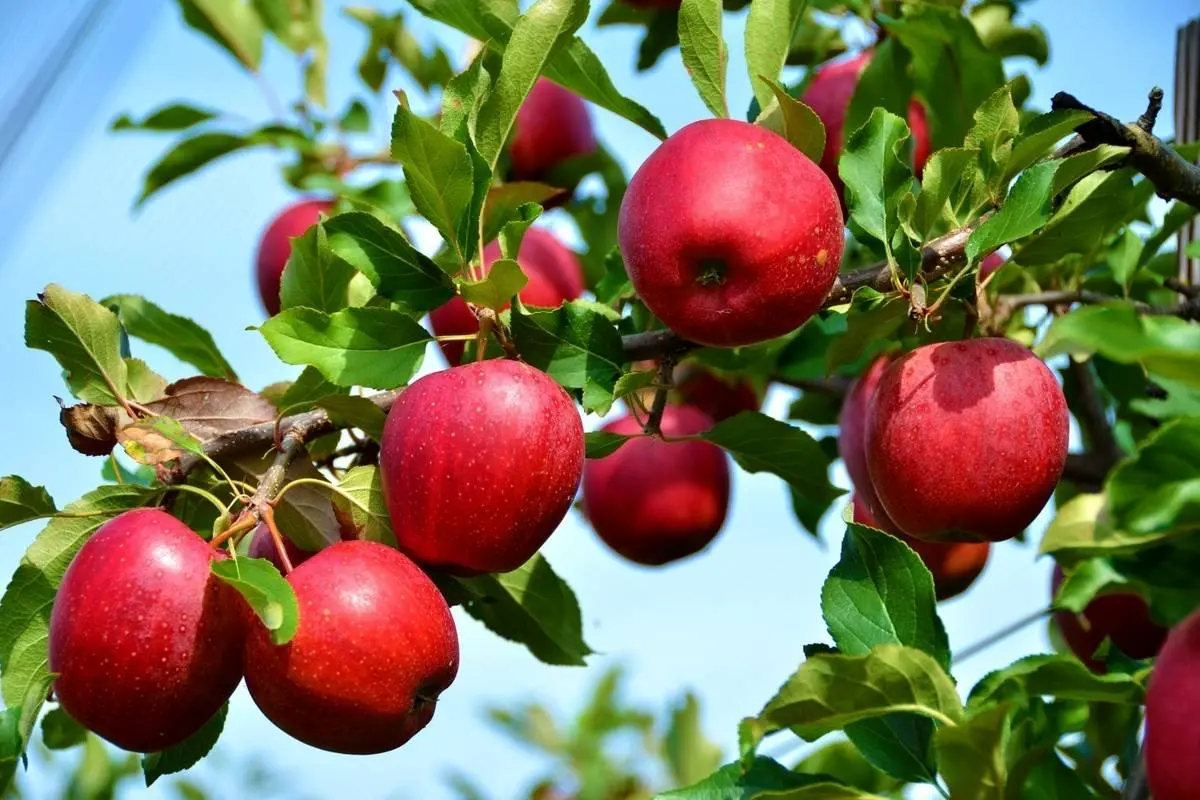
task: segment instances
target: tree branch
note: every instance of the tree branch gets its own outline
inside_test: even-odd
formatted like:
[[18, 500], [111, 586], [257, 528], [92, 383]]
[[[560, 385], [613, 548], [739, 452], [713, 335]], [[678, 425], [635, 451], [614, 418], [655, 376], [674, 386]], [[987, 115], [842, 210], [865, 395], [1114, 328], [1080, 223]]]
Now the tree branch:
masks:
[[1068, 363], [1068, 369], [1078, 394], [1080, 408], [1076, 415], [1082, 429], [1086, 433], [1090, 450], [1104, 467], [1105, 474], [1122, 458], [1123, 454], [1108, 420], [1106, 406], [1088, 364], [1070, 357]]

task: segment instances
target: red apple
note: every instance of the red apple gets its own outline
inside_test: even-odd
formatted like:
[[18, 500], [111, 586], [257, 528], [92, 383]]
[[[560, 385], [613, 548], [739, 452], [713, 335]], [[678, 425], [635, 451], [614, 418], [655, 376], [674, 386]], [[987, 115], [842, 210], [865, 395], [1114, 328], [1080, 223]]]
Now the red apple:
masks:
[[535, 554], [566, 515], [580, 482], [584, 459], [584, 434], [579, 414], [569, 395], [546, 374], [526, 364], [505, 358], [454, 367], [421, 378], [405, 389], [388, 413], [381, 444], [380, 466], [383, 492], [399, 547], [420, 563], [461, 575], [515, 570]]
[[631, 281], [646, 305], [662, 322], [685, 338], [704, 345], [730, 347], [750, 344], [781, 336], [800, 326], [819, 309], [836, 278], [843, 249], [843, 220], [836, 191], [818, 167], [785, 139], [761, 127], [731, 119], [707, 119], [687, 125], [662, 143], [634, 174], [619, 211], [619, 243]]
[[1172, 629], [1156, 658], [1147, 688], [1143, 750], [1150, 793], [1154, 800], [1194, 800], [1200, 781], [1200, 727], [1200, 684], [1196, 679], [1200, 666], [1200, 612], [1195, 612]]
[[979, 270], [979, 274], [980, 280], [985, 279], [1006, 263], [1004, 258], [998, 253], [991, 253], [982, 260]]
[[[555, 307], [582, 296], [585, 286], [578, 256], [549, 231], [539, 228], [529, 228], [523, 237], [517, 259], [529, 282], [517, 295], [526, 306]], [[478, 322], [460, 295], [455, 297], [430, 313], [430, 322], [436, 336], [474, 334], [478, 329]], [[459, 365], [467, 343], [463, 341], [445, 341], [438, 344], [450, 365]], [[499, 244], [493, 240], [483, 251], [484, 274], [501, 255]]]
[[888, 357], [880, 357], [873, 361], [852, 385], [845, 398], [839, 417], [839, 431], [838, 444], [839, 452], [855, 490], [856, 503], [860, 503], [873, 520], [878, 520], [881, 524], [873, 526], [891, 532], [897, 530], [880, 503], [869, 476], [865, 446], [865, 433], [870, 405], [880, 380], [890, 362]]
[[300, 607], [296, 635], [287, 645], [275, 646], [263, 625], [254, 623], [246, 639], [246, 684], [255, 703], [274, 724], [301, 742], [329, 751], [354, 754], [382, 753], [399, 747], [427, 725], [434, 714], [436, 699], [456, 678], [459, 660], [458, 636], [448, 606], [433, 582], [409, 559], [386, 545], [364, 541], [339, 542], [320, 551], [288, 576]]
[[[718, 534], [726, 518], [729, 503], [730, 475], [726, 453], [714, 444], [699, 440], [668, 442], [656, 437], [634, 438], [605, 458], [588, 461], [583, 474], [583, 511], [601, 539], [619, 554], [636, 563], [655, 566], [685, 558], [705, 548]], [[713, 427], [710, 417], [690, 406], [668, 406], [664, 411], [661, 428], [666, 437], [695, 434]], [[605, 425], [602, 430], [622, 434], [639, 434], [642, 428], [636, 419], [627, 415]]]
[[196, 732], [217, 713], [241, 680], [246, 605], [234, 589], [210, 574], [215, 552], [199, 535], [160, 509], [145, 508], [124, 512], [103, 525], [77, 553], [60, 584], [51, 613], [49, 636], [49, 670], [57, 675], [53, 689], [62, 708], [81, 724], [122, 749], [153, 753], [177, 744]]
[[[1092, 657], [1106, 637], [1124, 654], [1135, 659], [1145, 659], [1153, 657], [1166, 639], [1168, 630], [1153, 621], [1146, 603], [1136, 592], [1126, 591], [1100, 595], [1094, 598], [1080, 615], [1065, 611], [1055, 612], [1055, 618], [1063, 637], [1075, 655], [1095, 672], [1107, 672], [1103, 661]], [[1052, 579], [1052, 597], [1056, 595], [1064, 579], [1064, 573], [1056, 564]]]
[[[844, 187], [838, 171], [838, 164], [846, 136], [854, 131], [844, 131], [845, 118], [860, 76], [874, 55], [871, 49], [846, 60], [828, 64], [819, 69], [803, 95], [803, 100], [818, 116], [826, 128], [826, 144], [821, 160], [821, 167], [833, 183], [839, 196], [843, 195]], [[924, 107], [914, 100], [909, 104], [908, 119], [914, 148], [913, 161], [915, 171], [919, 175], [932, 150]]]
[[924, 345], [895, 361], [879, 380], [867, 423], [865, 443], [870, 480], [886, 514], [898, 528], [913, 537], [929, 541], [1000, 541], [1018, 535], [1037, 515], [1050, 498], [1064, 468], [1068, 443], [1068, 413], [1064, 396], [1050, 369], [1021, 344], [1000, 337]]
[[[263, 558], [269, 560], [281, 573], [285, 573], [285, 568], [272, 537], [266, 525], [261, 523], [254, 530], [247, 552], [248, 556], [252, 558]], [[300, 548], [285, 537], [283, 541], [285, 550], [292, 567], [295, 568], [315, 554]]]
[[537, 181], [546, 178], [549, 173], [566, 160], [595, 152], [596, 144], [591, 117], [586, 102], [577, 95], [542, 76], [536, 82], [518, 110], [508, 151], [511, 165], [510, 176], [515, 181]]
[[282, 274], [291, 252], [291, 239], [303, 235], [310, 227], [318, 222], [320, 214], [328, 214], [333, 205], [332, 201], [315, 199], [298, 202], [285, 208], [268, 226], [261, 239], [256, 257], [256, 274], [259, 291], [264, 307], [271, 316], [281, 311], [280, 291]]
[[739, 379], [730, 381], [698, 366], [689, 364], [680, 366], [675, 372], [675, 386], [682, 404], [694, 407], [702, 411], [716, 422], [722, 421], [745, 411], [757, 411], [761, 406], [761, 399], [758, 392], [749, 381]]

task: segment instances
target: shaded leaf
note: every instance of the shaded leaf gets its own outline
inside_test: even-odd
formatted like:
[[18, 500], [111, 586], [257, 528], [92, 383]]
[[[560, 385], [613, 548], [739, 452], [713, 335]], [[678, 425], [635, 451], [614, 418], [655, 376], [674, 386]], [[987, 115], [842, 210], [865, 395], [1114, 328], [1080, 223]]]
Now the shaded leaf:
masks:
[[514, 303], [511, 320], [512, 333], [518, 350], [525, 361], [546, 372], [560, 384], [570, 388], [583, 389], [590, 379], [611, 393], [622, 368], [624, 357], [621, 337], [614, 323], [597, 307], [585, 300], [574, 300], [554, 310], [526, 310], [520, 302]]
[[368, 437], [377, 442], [381, 441], [386, 415], [378, 405], [366, 397], [358, 395], [331, 395], [320, 399], [316, 405], [327, 410], [334, 422], [340, 426], [360, 428]]
[[348, 471], [339, 484], [341, 493], [334, 496], [333, 503], [348, 516], [359, 538], [395, 547], [395, 538], [383, 495], [379, 469], [375, 466], [357, 466]]
[[632, 436], [604, 431], [593, 431], [585, 434], [586, 458], [593, 459], [603, 458], [617, 451], [625, 442], [629, 440]]
[[304, 307], [332, 314], [351, 305], [351, 284], [357, 271], [343, 259], [335, 258], [329, 243], [327, 229], [320, 222], [308, 228], [303, 234], [292, 239], [290, 253], [281, 277], [280, 292], [281, 309]]
[[71, 748], [84, 742], [88, 731], [79, 723], [70, 717], [68, 713], [60, 707], [56, 707], [47, 712], [43, 717], [41, 726], [43, 742], [47, 748], [54, 750]]
[[146, 784], [150, 786], [161, 776], [181, 772], [192, 767], [208, 754], [216, 743], [223, 730], [228, 711], [228, 703], [225, 703], [211, 719], [184, 741], [165, 750], [143, 755], [141, 762]]
[[966, 705], [973, 716], [984, 709], [1008, 702], [1022, 703], [1032, 696], [1051, 695], [1060, 700], [1077, 700], [1140, 704], [1144, 697], [1144, 679], [1121, 673], [1098, 675], [1091, 672], [1086, 665], [1072, 655], [1059, 654], [1029, 656], [1018, 660], [1006, 667], [988, 674], [971, 691]]
[[1159, 428], [1147, 438], [1134, 456], [1118, 464], [1109, 475], [1106, 487], [1113, 524], [1120, 529], [1142, 537], [1151, 534], [1176, 535], [1200, 529], [1200, 417], [1176, 419]]
[[[340, 527], [333, 511], [330, 490], [312, 484], [303, 484], [292, 488], [275, 504], [275, 520], [282, 535], [304, 550], [315, 552], [340, 540]], [[255, 485], [259, 483], [273, 461], [272, 456], [243, 456], [223, 465], [231, 477]], [[284, 477], [284, 485], [299, 479], [313, 479], [324, 482], [325, 478], [302, 452], [290, 465]]]
[[1052, 184], [1061, 161], [1050, 161], [1035, 165], [1020, 175], [1003, 205], [997, 212], [982, 223], [970, 236], [966, 249], [968, 257], [972, 262], [1004, 245], [1025, 237], [1041, 228], [1051, 216]]
[[937, 731], [936, 742], [941, 772], [954, 800], [1004, 800], [1007, 774], [1006, 753], [1009, 719], [1012, 709], [1007, 705], [997, 705], [972, 716], [965, 723], [955, 726], [944, 726]]
[[217, 117], [218, 112], [181, 103], [170, 103], [148, 114], [141, 121], [136, 121], [126, 114], [122, 114], [112, 122], [110, 129], [114, 131], [127, 130], [171, 131], [182, 131]]
[[528, 283], [528, 278], [524, 273], [517, 261], [505, 257], [493, 262], [486, 277], [478, 281], [465, 281], [460, 286], [460, 293], [465, 301], [498, 311], [506, 307], [514, 296]]

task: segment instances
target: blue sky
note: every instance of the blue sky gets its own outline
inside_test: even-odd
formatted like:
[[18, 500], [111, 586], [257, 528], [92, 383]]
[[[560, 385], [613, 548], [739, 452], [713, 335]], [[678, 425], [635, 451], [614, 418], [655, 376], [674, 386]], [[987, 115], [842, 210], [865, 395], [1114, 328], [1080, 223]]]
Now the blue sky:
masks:
[[[111, 18], [107, 49], [84, 54], [72, 80], [79, 102], [55, 110], [0, 200], [0, 218], [19, 219], [19, 227], [0, 228], [0, 357], [8, 389], [0, 400], [8, 430], [0, 456], [0, 474], [20, 473], [65, 504], [98, 482], [100, 462], [73, 453], [62, 434], [53, 395], [65, 393], [57, 366], [47, 354], [22, 348], [22, 303], [51, 281], [97, 297], [116, 292], [139, 293], [208, 327], [243, 379], [252, 389], [295, 376], [298, 370], [278, 363], [257, 333], [243, 329], [262, 320], [251, 277], [253, 252], [263, 225], [291, 198], [270, 153], [239, 155], [162, 193], [137, 214], [132, 211], [142, 174], [168, 143], [164, 137], [107, 134], [107, 123], [120, 112], [140, 113], [176, 99], [217, 106], [256, 121], [269, 114], [258, 87], [222, 52], [182, 27], [173, 4], [124, 0]], [[730, 520], [714, 545], [701, 556], [662, 570], [633, 567], [610, 554], [576, 515], [568, 516], [544, 553], [580, 596], [587, 640], [599, 653], [585, 669], [546, 667], [456, 610], [462, 644], [462, 670], [427, 729], [397, 752], [368, 758], [328, 754], [293, 742], [263, 719], [242, 689], [236, 695], [217, 757], [228, 765], [256, 757], [285, 774], [297, 797], [417, 798], [431, 800], [451, 796], [444, 779], [451, 770], [465, 771], [498, 798], [513, 797], [537, 775], [543, 762], [491, 729], [482, 717], [485, 706], [533, 700], [572, 710], [601, 671], [614, 662], [629, 666], [631, 698], [660, 709], [689, 688], [701, 695], [705, 732], [733, 753], [737, 720], [757, 709], [802, 659], [803, 644], [828, 639], [818, 609], [820, 584], [835, 560], [841, 533], [836, 512], [826, 517], [823, 547], [802, 532], [791, 515], [785, 488], [777, 479], [737, 472]], [[1094, 0], [1088, 4], [1045, 0], [1028, 4], [1028, 15], [1049, 29], [1053, 61], [1035, 79], [1034, 103], [1045, 108], [1053, 92], [1064, 89], [1124, 119], [1141, 113], [1149, 87], [1162, 84], [1170, 110], [1175, 30], [1196, 7], [1187, 0], [1143, 4], [1134, 16], [1124, 0]], [[1029, 546], [998, 545], [983, 577], [966, 597], [943, 604], [941, 611], [956, 650], [1047, 604], [1050, 565]], [[651, 75], [634, 74], [636, 38], [628, 29], [587, 30], [583, 34], [605, 60], [617, 85], [659, 114], [669, 131], [707, 115], [674, 50]], [[339, 110], [360, 90], [353, 69], [363, 38], [329, 3], [331, 106]], [[956, 676], [965, 690], [990, 669], [1048, 646], [1042, 626], [1034, 626], [958, 667]], [[654, 138], [610, 114], [596, 112], [599, 135], [632, 171], [654, 147]], [[727, 16], [730, 108], [744, 109], [751, 97], [740, 50], [745, 15]], [[0, 536], [0, 572], [9, 575], [37, 528], [27, 525]], [[295, 92], [296, 72], [286, 53], [270, 52], [264, 75], [286, 98]], [[135, 343], [135, 352], [170, 379], [188, 376], [189, 370], [161, 351]], [[37, 764], [23, 782], [34, 798], [55, 795], [52, 775]], [[788, 407], [789, 391], [774, 390], [766, 410], [779, 415]], [[435, 35], [461, 54], [462, 38], [440, 26]], [[129, 792], [130, 797], [167, 797], [159, 787]], [[376, 139], [383, 142], [389, 119], [376, 113]], [[426, 37], [434, 28], [413, 15], [414, 27]], [[56, 146], [71, 129], [73, 146]], [[1157, 133], [1169, 134], [1169, 110]], [[431, 350], [428, 367], [442, 365]], [[210, 768], [197, 774], [219, 781]]]

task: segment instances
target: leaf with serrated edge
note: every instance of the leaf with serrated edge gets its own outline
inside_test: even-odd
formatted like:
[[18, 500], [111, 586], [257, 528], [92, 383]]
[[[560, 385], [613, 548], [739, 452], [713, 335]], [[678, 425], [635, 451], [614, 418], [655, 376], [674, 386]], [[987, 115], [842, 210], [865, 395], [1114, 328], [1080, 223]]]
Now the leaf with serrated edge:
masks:
[[794, 97], [777, 81], [767, 81], [776, 96], [755, 122], [772, 130], [785, 138], [812, 161], [819, 162], [825, 148], [826, 131], [820, 119], [810, 107]]
[[968, 710], [974, 715], [986, 708], [1010, 701], [1023, 703], [1032, 697], [1051, 695], [1060, 700], [1102, 701], [1124, 704], [1139, 704], [1144, 701], [1145, 677], [1118, 673], [1100, 675], [1092, 673], [1087, 666], [1072, 655], [1056, 654], [1025, 657], [987, 675], [972, 688], [967, 703]]
[[528, 278], [524, 273], [517, 261], [506, 258], [502, 258], [493, 262], [486, 278], [479, 281], [467, 281], [460, 285], [460, 292], [464, 301], [495, 310], [501, 310], [507, 306], [511, 300], [528, 282]]
[[236, 380], [236, 375], [232, 367], [220, 352], [209, 332], [189, 318], [169, 313], [141, 296], [125, 294], [108, 296], [100, 302], [106, 307], [116, 307], [116, 313], [125, 329], [130, 335], [163, 348], [179, 359], [194, 366], [206, 375]]
[[[275, 520], [282, 535], [304, 550], [314, 552], [340, 540], [339, 526], [333, 510], [330, 490], [316, 485], [302, 484], [289, 490], [275, 506]], [[250, 455], [222, 464], [232, 478], [242, 480], [256, 486], [272, 463], [272, 457]], [[301, 478], [322, 481], [327, 480], [302, 452], [290, 465], [284, 477], [284, 485]]]
[[356, 395], [330, 395], [317, 401], [316, 405], [328, 411], [334, 422], [340, 425], [359, 428], [369, 437], [377, 442], [381, 440], [386, 416], [382, 409], [368, 398]]
[[343, 259], [333, 257], [327, 231], [323, 224], [317, 223], [291, 240], [291, 248], [280, 282], [280, 308], [306, 307], [332, 314], [350, 305], [350, 288], [357, 271]]
[[518, 350], [528, 363], [546, 372], [559, 383], [570, 388], [584, 388], [589, 377], [610, 392], [621, 372], [624, 358], [620, 335], [614, 323], [587, 301], [575, 300], [551, 311], [527, 310], [518, 301], [513, 307], [511, 326]]
[[0, 478], [0, 530], [55, 513], [57, 509], [49, 493], [42, 487], [32, 485], [19, 476], [11, 475]]
[[239, 592], [264, 626], [270, 631], [272, 642], [277, 645], [287, 644], [295, 634], [299, 614], [297, 601], [292, 587], [269, 560], [261, 558], [232, 558], [223, 560], [214, 560], [210, 566], [213, 574]]
[[721, 0], [683, 0], [678, 13], [678, 33], [681, 55], [685, 68], [706, 107], [716, 116], [725, 118], [729, 116], [725, 90], [728, 53], [722, 34], [722, 21], [723, 9]]
[[443, 271], [430, 259], [415, 249], [402, 233], [371, 214], [363, 212], [347, 212], [330, 218], [323, 225], [328, 237], [328, 246], [336, 256], [351, 265], [367, 277], [381, 295], [416, 313], [432, 310], [447, 301], [453, 294], [453, 286]]
[[163, 751], [145, 754], [141, 759], [146, 785], [151, 786], [160, 776], [181, 772], [193, 766], [208, 754], [216, 743], [222, 732], [228, 711], [228, 703], [224, 703], [212, 718], [186, 740]]
[[772, 94], [770, 87], [760, 80], [759, 76], [777, 80], [785, 63], [793, 39], [809, 0], [751, 0], [749, 13], [746, 20], [744, 39], [745, 57], [754, 95], [762, 109], [769, 104]]
[[106, 405], [117, 405], [125, 392], [127, 367], [120, 354], [120, 323], [116, 315], [87, 296], [72, 292], [54, 284], [49, 284], [37, 299], [26, 302], [25, 343], [27, 347], [50, 352], [68, 374], [68, 383], [76, 396], [83, 401]]
[[961, 725], [940, 727], [935, 736], [940, 771], [955, 800], [1004, 800], [1007, 775], [1006, 752], [1009, 717], [1013, 709], [1004, 703], [972, 716]]
[[349, 516], [358, 533], [358, 538], [395, 547], [396, 542], [387, 508], [383, 497], [382, 486], [378, 466], [356, 466], [346, 473], [339, 485], [342, 493], [334, 496], [334, 504]]

